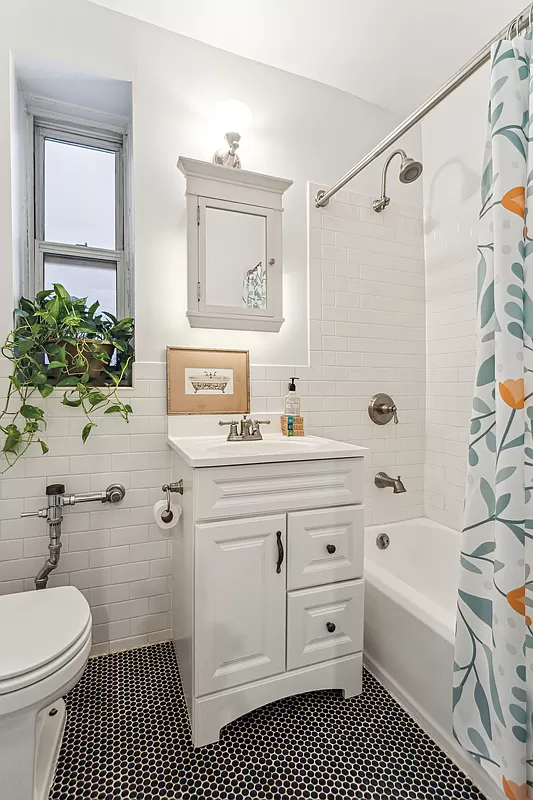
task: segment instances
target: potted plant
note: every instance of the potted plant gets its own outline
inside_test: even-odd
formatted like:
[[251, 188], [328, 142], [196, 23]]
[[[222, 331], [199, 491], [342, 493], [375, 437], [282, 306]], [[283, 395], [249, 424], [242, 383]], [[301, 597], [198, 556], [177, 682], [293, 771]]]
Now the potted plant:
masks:
[[34, 441], [39, 443], [43, 453], [48, 452], [48, 447], [42, 436], [46, 428], [45, 409], [28, 402], [36, 392], [43, 399], [52, 394], [56, 387], [63, 390], [62, 405], [81, 408], [87, 420], [80, 434], [84, 442], [97, 424], [94, 419], [94, 412], [103, 410], [105, 414], [117, 413], [128, 423], [131, 406], [122, 402], [117, 393], [119, 385], [131, 376], [134, 353], [131, 342], [134, 334], [134, 324], [132, 318], [118, 319], [109, 312], [102, 311], [98, 302], [87, 306], [87, 299], [71, 297], [62, 285], [55, 283], [53, 289], [38, 292], [34, 302], [22, 297], [14, 312], [15, 323], [2, 348], [2, 354], [13, 364], [5, 404], [0, 413], [0, 432], [5, 436], [0, 451], [9, 469], [28, 449]]

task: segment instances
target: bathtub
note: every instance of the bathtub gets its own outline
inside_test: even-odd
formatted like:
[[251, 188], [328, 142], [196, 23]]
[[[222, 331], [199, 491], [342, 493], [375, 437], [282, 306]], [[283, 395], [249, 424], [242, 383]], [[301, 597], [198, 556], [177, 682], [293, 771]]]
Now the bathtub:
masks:
[[[420, 518], [396, 523], [366, 527], [365, 533], [365, 612], [364, 655], [365, 665], [430, 735], [469, 776], [491, 800], [500, 800], [504, 797], [477, 764], [457, 743], [452, 735], [451, 699], [454, 650], [455, 607], [459, 573], [460, 533], [425, 518]], [[391, 541], [387, 549], [380, 550], [376, 543], [377, 536], [385, 532]]]

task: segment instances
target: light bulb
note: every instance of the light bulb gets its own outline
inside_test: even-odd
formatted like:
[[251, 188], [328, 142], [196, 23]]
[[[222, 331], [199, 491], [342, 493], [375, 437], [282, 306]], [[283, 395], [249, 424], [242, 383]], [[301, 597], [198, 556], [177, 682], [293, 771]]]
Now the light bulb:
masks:
[[252, 113], [249, 107], [245, 104], [239, 101], [228, 99], [216, 105], [214, 114], [216, 128], [222, 134], [232, 131], [237, 132], [242, 135], [249, 129], [252, 119]]

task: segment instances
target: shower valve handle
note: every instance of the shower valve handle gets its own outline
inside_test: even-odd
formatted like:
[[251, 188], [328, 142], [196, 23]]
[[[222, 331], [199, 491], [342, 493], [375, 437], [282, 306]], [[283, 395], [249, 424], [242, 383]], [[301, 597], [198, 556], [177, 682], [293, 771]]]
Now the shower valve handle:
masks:
[[388, 405], [384, 404], [381, 409], [381, 414], [387, 414], [392, 415], [393, 420], [394, 424], [398, 424], [399, 420], [397, 412], [397, 406], [393, 403]]
[[395, 424], [399, 423], [397, 407], [393, 399], [388, 395], [384, 393], [378, 393], [371, 398], [368, 408], [368, 413], [373, 422], [379, 425], [384, 425], [393, 420]]

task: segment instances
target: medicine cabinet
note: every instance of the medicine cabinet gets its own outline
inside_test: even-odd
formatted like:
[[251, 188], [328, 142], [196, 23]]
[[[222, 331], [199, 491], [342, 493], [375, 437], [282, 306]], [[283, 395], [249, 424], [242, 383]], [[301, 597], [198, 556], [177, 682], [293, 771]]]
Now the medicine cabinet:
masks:
[[292, 181], [206, 162], [180, 157], [178, 167], [186, 178], [188, 279], [188, 317], [191, 327], [265, 331], [278, 332], [283, 324], [282, 195], [291, 186]]

